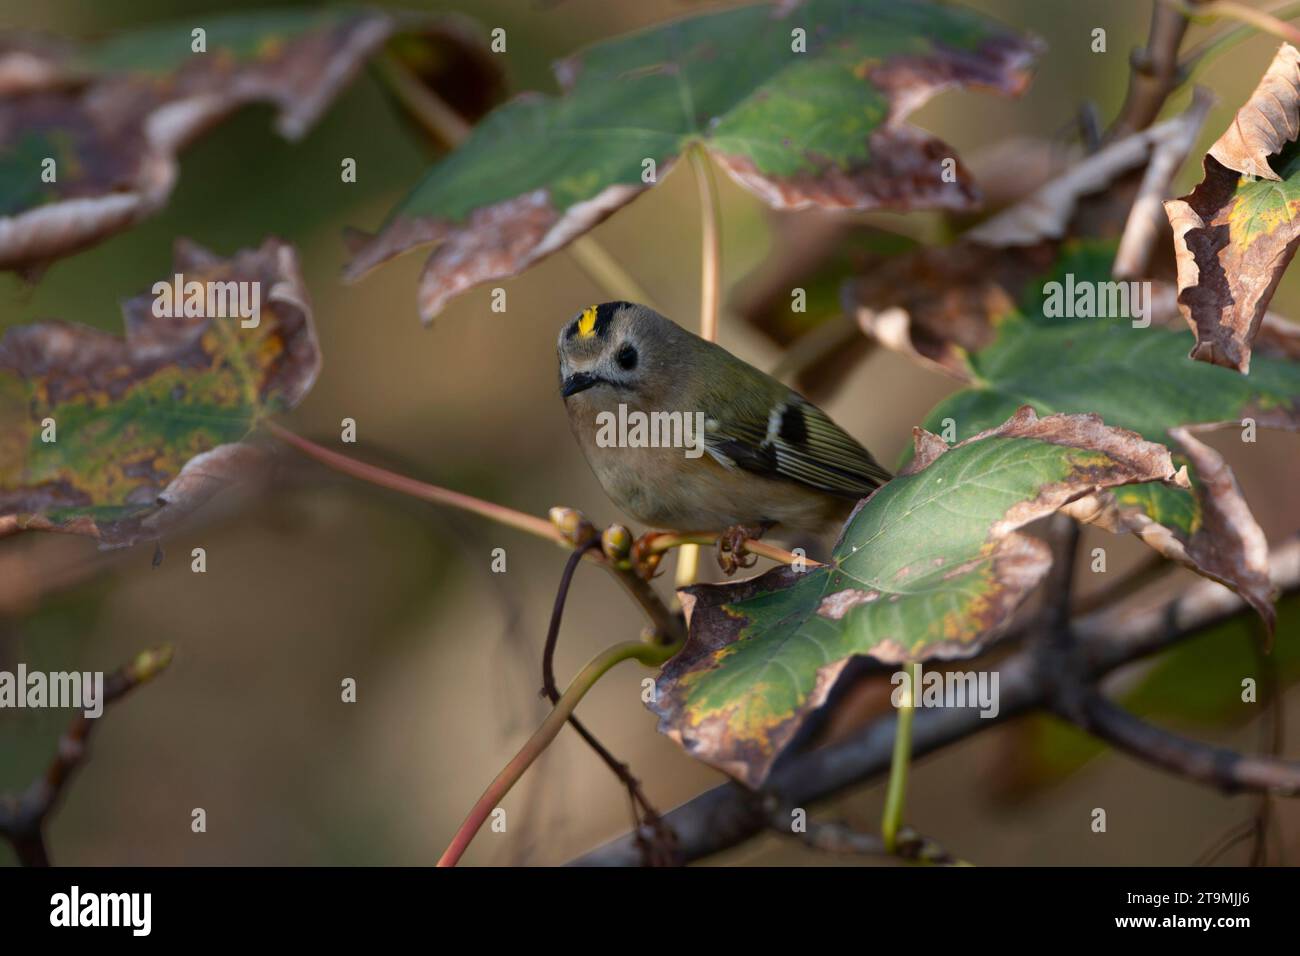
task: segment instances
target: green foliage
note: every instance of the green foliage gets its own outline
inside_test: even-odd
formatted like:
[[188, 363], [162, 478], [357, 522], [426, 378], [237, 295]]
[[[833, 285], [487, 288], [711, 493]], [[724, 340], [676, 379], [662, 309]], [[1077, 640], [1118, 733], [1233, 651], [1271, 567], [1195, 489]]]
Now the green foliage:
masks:
[[941, 158], [955, 155], [949, 147], [901, 125], [903, 115], [934, 92], [958, 82], [1009, 93], [1023, 88], [1034, 45], [971, 13], [948, 5], [872, 0], [812, 0], [783, 15], [765, 3], [694, 16], [594, 45], [557, 65], [563, 96], [521, 96], [491, 113], [453, 154], [439, 163], [391, 214], [382, 232], [357, 250], [348, 272], [353, 278], [407, 249], [436, 240], [445, 245], [431, 260], [421, 287], [421, 314], [430, 320], [450, 297], [475, 283], [515, 272], [582, 232], [659, 179], [694, 143], [704, 146], [734, 177], [775, 206], [853, 208], [970, 207], [977, 198], [965, 170], [955, 167], [947, 178]]
[[655, 706], [664, 729], [697, 755], [756, 786], [806, 714], [820, 704], [849, 657], [867, 654], [889, 662], [972, 656], [997, 632], [1051, 564], [1045, 545], [1013, 530], [1089, 490], [1173, 475], [1167, 451], [1085, 417], [1036, 419], [1026, 411], [999, 428], [946, 451], [937, 439], [924, 443], [925, 467], [896, 477], [859, 506], [836, 545], [829, 564], [802, 572], [782, 568], [741, 584], [691, 588], [690, 644], [663, 672]]

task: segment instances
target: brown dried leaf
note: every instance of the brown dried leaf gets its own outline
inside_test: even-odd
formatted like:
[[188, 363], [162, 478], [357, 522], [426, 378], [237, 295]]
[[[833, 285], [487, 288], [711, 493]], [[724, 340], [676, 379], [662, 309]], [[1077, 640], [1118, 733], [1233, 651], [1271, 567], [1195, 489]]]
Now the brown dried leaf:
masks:
[[[0, 36], [0, 267], [36, 275], [48, 262], [84, 248], [147, 217], [165, 204], [178, 176], [177, 154], [198, 136], [245, 105], [265, 101], [278, 107], [277, 130], [289, 140], [302, 137], [367, 59], [400, 30], [424, 43], [425, 50], [464, 51], [457, 63], [484, 56], [462, 20], [390, 14], [379, 10], [301, 10], [212, 17], [203, 24], [210, 38], [207, 52], [191, 53], [190, 24], [126, 34], [82, 50], [38, 37]], [[55, 160], [55, 182], [44, 181], [44, 160]], [[438, 57], [429, 52], [427, 67], [436, 82]]]
[[1269, 574], [1267, 541], [1241, 492], [1234, 475], [1221, 454], [1193, 437], [1191, 428], [1175, 427], [1169, 433], [1197, 473], [1202, 526], [1189, 538], [1152, 519], [1143, 508], [1120, 502], [1114, 493], [1107, 491], [1073, 504], [1064, 510], [1082, 522], [1095, 524], [1117, 533], [1131, 532], [1139, 536], [1144, 543], [1166, 557], [1237, 591], [1260, 614], [1270, 635], [1276, 623], [1275, 592]]
[[1180, 309], [1197, 338], [1190, 357], [1248, 373], [1252, 346], [1268, 304], [1300, 241], [1300, 122], [1300, 51], [1284, 43], [1253, 94], [1203, 160], [1204, 180], [1188, 195], [1164, 204], [1172, 228], [1177, 259]]

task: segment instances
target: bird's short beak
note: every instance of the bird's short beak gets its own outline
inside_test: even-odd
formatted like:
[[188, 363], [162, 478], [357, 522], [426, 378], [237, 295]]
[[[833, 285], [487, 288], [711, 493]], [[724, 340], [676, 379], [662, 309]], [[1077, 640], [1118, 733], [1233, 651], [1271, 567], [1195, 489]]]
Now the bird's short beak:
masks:
[[576, 372], [565, 379], [562, 384], [561, 393], [562, 397], [566, 398], [590, 388], [599, 383], [602, 379], [587, 372]]

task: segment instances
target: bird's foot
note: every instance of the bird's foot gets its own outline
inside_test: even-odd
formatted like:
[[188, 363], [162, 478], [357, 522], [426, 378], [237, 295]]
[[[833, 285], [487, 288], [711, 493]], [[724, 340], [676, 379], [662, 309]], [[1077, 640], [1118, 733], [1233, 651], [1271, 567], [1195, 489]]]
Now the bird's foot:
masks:
[[647, 532], [633, 542], [629, 556], [632, 567], [641, 578], [649, 580], [655, 576], [659, 568], [664, 553], [654, 549], [657, 539], [663, 536], [664, 532]]
[[731, 576], [739, 569], [752, 567], [757, 562], [757, 557], [746, 550], [744, 546], [745, 539], [758, 539], [771, 527], [770, 523], [750, 525], [734, 525], [725, 530], [717, 539], [717, 558], [719, 566], [725, 575]]

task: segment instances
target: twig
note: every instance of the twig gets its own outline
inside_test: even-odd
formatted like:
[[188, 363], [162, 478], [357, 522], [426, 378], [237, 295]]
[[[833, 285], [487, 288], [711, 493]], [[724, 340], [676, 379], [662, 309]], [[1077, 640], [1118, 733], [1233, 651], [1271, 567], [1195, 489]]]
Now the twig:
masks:
[[[674, 548], [682, 548], [690, 546], [711, 545], [717, 542], [718, 534], [710, 532], [663, 532], [651, 534], [643, 549], [644, 554], [658, 554]], [[743, 550], [785, 565], [790, 565], [801, 562], [808, 567], [821, 566], [821, 562], [785, 550], [759, 539], [745, 538], [742, 543]]]
[[[661, 816], [645, 794], [639, 780], [632, 774], [628, 765], [617, 759], [576, 716], [570, 714], [568, 722], [618, 779], [627, 792], [633, 817], [633, 831], [644, 836], [642, 843], [643, 858], [648, 865], [671, 865], [675, 860], [673, 835], [662, 823]], [[554, 659], [564, 607], [573, 576], [585, 552], [600, 545], [600, 538], [593, 538], [576, 546], [566, 562], [554, 603], [543, 653], [543, 694], [555, 705], [559, 703], [560, 695], [554, 672]]]
[[[1286, 718], [1285, 711], [1285, 698], [1279, 676], [1276, 656], [1270, 653], [1271, 637], [1258, 619], [1252, 628], [1251, 641], [1260, 673], [1260, 696], [1264, 699], [1265, 715], [1261, 722], [1260, 745], [1262, 751], [1276, 758], [1280, 756], [1284, 746]], [[1262, 866], [1267, 864], [1267, 839], [1270, 826], [1274, 819], [1272, 797], [1268, 794], [1261, 794], [1258, 800], [1254, 831], [1255, 837], [1251, 858], [1252, 865]]]
[[[516, 510], [411, 478], [358, 460], [313, 442], [270, 420], [262, 423], [272, 434], [324, 465], [355, 478], [414, 497], [463, 510], [565, 546], [572, 544], [554, 523]], [[642, 608], [662, 641], [675, 642], [682, 636], [682, 624], [678, 616], [668, 609], [650, 586], [633, 572], [616, 567], [597, 551], [586, 551], [583, 557], [607, 567]]]
[[[87, 757], [89, 739], [99, 718], [91, 718], [82, 713], [74, 718], [59, 740], [55, 756], [42, 776], [37, 778], [23, 793], [15, 796], [0, 796], [0, 834], [10, 841], [22, 864], [28, 866], [50, 866], [50, 860], [44, 838], [44, 824], [57, 805], [71, 778]], [[139, 654], [132, 662], [104, 678], [102, 705], [106, 706], [117, 701], [135, 688], [151, 680], [169, 665], [173, 651], [168, 645]]]
[[[1189, 79], [1229, 48], [1257, 34], [1258, 30], [1250, 25], [1243, 25], [1223, 32], [1203, 42], [1187, 52], [1180, 66], [1180, 70]], [[1279, 20], [1288, 20], [1300, 16], [1300, 3], [1291, 3], [1266, 12]]]
[[1254, 832], [1257, 824], [1256, 818], [1252, 818], [1235, 824], [1226, 832], [1215, 838], [1212, 842], [1194, 861], [1193, 866], [1210, 866], [1231, 849], [1246, 839], [1250, 838]]
[[605, 673], [624, 660], [636, 660], [648, 666], [658, 666], [670, 658], [680, 648], [642, 642], [625, 642], [610, 647], [591, 660], [568, 687], [545, 720], [519, 752], [496, 777], [474, 806], [438, 862], [439, 867], [454, 866], [461, 858], [475, 835], [487, 818], [522, 775], [557, 735], [584, 696]]
[[371, 61], [380, 78], [408, 112], [414, 117], [429, 135], [445, 148], [451, 148], [462, 142], [470, 133], [472, 126], [393, 54], [383, 50]]
[[[1277, 677], [1276, 657], [1267, 652], [1268, 637], [1258, 619], [1250, 636], [1252, 646], [1260, 672], [1259, 693], [1267, 711], [1260, 722], [1260, 749], [1274, 757], [1281, 753], [1284, 721], [1281, 690]], [[1255, 811], [1249, 819], [1236, 823], [1212, 842], [1194, 861], [1194, 865], [1211, 865], [1235, 846], [1247, 840], [1251, 840], [1250, 864], [1254, 866], [1267, 865], [1267, 840], [1273, 819], [1272, 808], [1273, 797], [1268, 793], [1258, 795]]]
[[957, 859], [937, 843], [909, 827], [902, 827], [897, 834], [897, 847], [887, 851], [885, 841], [881, 836], [856, 830], [846, 822], [806, 820], [806, 830], [798, 833], [792, 829], [792, 808], [784, 807], [772, 811], [768, 819], [768, 826], [773, 832], [797, 839], [812, 849], [837, 855], [876, 856], [886, 859], [903, 859], [910, 862], [938, 865], [970, 865]]
[[1112, 585], [1092, 594], [1077, 599], [1072, 610], [1075, 615], [1085, 614], [1122, 601], [1156, 581], [1178, 567], [1163, 555], [1152, 550], [1139, 565]]
[[866, 337], [851, 316], [841, 312], [822, 322], [796, 340], [773, 367], [769, 373], [773, 378], [793, 384], [802, 372], [818, 364], [841, 350], [851, 343], [862, 343], [868, 351], [874, 350], [877, 344], [876, 340]]
[[1052, 547], [1052, 564], [1043, 588], [1044, 604], [1036, 626], [1031, 629], [1028, 647], [1037, 668], [1042, 686], [1057, 694], [1076, 687], [1074, 682], [1081, 671], [1078, 648], [1071, 615], [1073, 586], [1081, 533], [1080, 525], [1065, 514], [1057, 513], [1049, 519], [1047, 535]]
[[786, 837], [792, 837], [819, 851], [841, 855], [879, 856], [883, 858], [892, 857], [892, 853], [886, 849], [884, 839], [877, 834], [858, 831], [845, 822], [823, 822], [807, 819], [805, 831], [795, 831], [792, 826], [794, 807], [778, 807], [769, 814], [767, 822], [768, 828], [773, 832]]
[[1080, 696], [1077, 705], [1059, 711], [1061, 716], [1103, 741], [1138, 758], [1145, 763], [1163, 768], [1193, 781], [1215, 786], [1226, 793], [1250, 791], [1290, 796], [1300, 795], [1300, 762], [1285, 761], [1266, 756], [1246, 755], [1186, 738], [1143, 721], [1107, 699], [1094, 689]]
[[1199, 21], [1217, 18], [1236, 20], [1248, 25], [1256, 30], [1276, 37], [1294, 45], [1300, 43], [1300, 30], [1267, 12], [1233, 0], [1211, 0], [1194, 4], [1176, 0], [1160, 0], [1158, 1], [1177, 11], [1185, 17]]
[[1187, 18], [1177, 9], [1159, 0], [1154, 0], [1147, 45], [1132, 52], [1130, 59], [1130, 81], [1125, 100], [1118, 117], [1107, 132], [1107, 141], [1113, 141], [1149, 127], [1158, 116], [1167, 98], [1182, 81], [1178, 60], [1178, 52], [1188, 25]]
[[1056, 514], [1049, 520], [1049, 531], [1053, 545], [1053, 562], [1045, 586], [1045, 599], [1047, 603], [1044, 619], [1048, 635], [1060, 640], [1072, 635], [1071, 622], [1071, 611], [1074, 582], [1081, 532], [1079, 524], [1073, 519], [1063, 514]]
[[1208, 90], [1199, 87], [1194, 91], [1192, 105], [1183, 115], [1184, 121], [1172, 127], [1172, 134], [1152, 144], [1151, 156], [1130, 209], [1112, 267], [1112, 274], [1119, 279], [1136, 279], [1147, 274], [1147, 267], [1151, 253], [1160, 237], [1168, 232], [1169, 226], [1161, 204], [1167, 197], [1171, 182], [1193, 146], [1205, 118], [1215, 98]]
[[[1089, 677], [1095, 680], [1122, 666], [1158, 652], [1249, 611], [1240, 597], [1219, 584], [1203, 579], [1173, 595], [1145, 605], [1139, 600], [1072, 620], [1081, 665]], [[833, 745], [782, 758], [763, 789], [792, 805], [808, 806], [873, 778], [889, 767], [896, 719], [891, 714], [871, 723], [854, 737]], [[1022, 649], [999, 662], [1000, 711], [995, 717], [981, 718], [975, 708], [928, 709], [917, 713], [913, 728], [913, 754], [920, 757], [1048, 703], [1048, 692], [1039, 679], [1032, 649]], [[683, 859], [690, 863], [739, 844], [768, 826], [760, 796], [731, 782], [711, 789], [666, 814], [665, 821], [678, 836]], [[1300, 539], [1276, 547], [1269, 557], [1275, 583], [1283, 593], [1300, 592]], [[574, 860], [577, 865], [637, 865], [640, 852], [627, 834]]]
[[648, 291], [599, 243], [589, 235], [582, 235], [573, 240], [567, 250], [574, 261], [594, 283], [612, 297], [619, 300], [637, 302], [658, 310], [655, 301]]
[[318, 444], [300, 436], [272, 420], [264, 420], [264, 427], [273, 435], [307, 455], [335, 470], [367, 482], [417, 498], [477, 514], [501, 524], [562, 544], [566, 543], [561, 533], [547, 520], [500, 505], [404, 476], [380, 467], [363, 462]]

